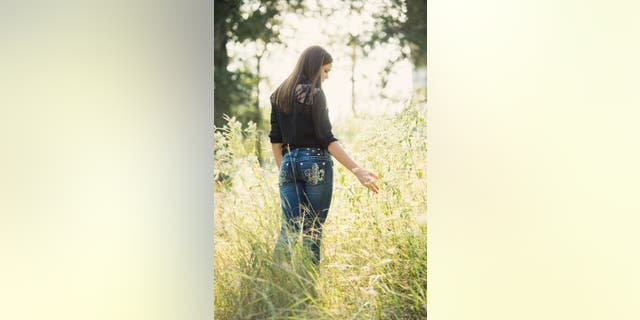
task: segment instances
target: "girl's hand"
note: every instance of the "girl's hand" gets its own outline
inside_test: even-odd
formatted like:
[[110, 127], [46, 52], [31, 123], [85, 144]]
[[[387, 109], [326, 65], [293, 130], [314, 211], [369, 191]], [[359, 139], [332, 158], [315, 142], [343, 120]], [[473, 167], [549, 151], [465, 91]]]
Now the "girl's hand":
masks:
[[379, 179], [377, 175], [374, 173], [366, 169], [360, 168], [355, 168], [351, 170], [356, 176], [362, 185], [363, 185], [372, 191], [376, 194], [378, 194], [379, 188], [376, 184], [375, 181]]

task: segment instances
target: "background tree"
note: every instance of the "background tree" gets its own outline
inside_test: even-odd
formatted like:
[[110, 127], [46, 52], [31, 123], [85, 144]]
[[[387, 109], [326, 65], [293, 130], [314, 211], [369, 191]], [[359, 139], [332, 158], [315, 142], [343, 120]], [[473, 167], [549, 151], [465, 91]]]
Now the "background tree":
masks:
[[[216, 127], [221, 127], [225, 122], [222, 115], [243, 116], [244, 120], [260, 121], [260, 113], [257, 104], [252, 103], [252, 97], [259, 83], [259, 70], [255, 71], [246, 66], [232, 72], [228, 68], [231, 62], [226, 46], [231, 42], [240, 43], [260, 41], [262, 44], [279, 42], [279, 36], [277, 27], [279, 14], [282, 10], [300, 10], [302, 6], [302, 0], [271, 1], [239, 0], [216, 0], [214, 4], [214, 91], [214, 123]], [[258, 64], [265, 50], [263, 46], [261, 51], [255, 53]]]
[[[371, 39], [369, 43], [373, 45], [377, 45], [389, 42], [392, 37], [399, 40], [401, 45], [410, 50], [401, 50], [402, 54], [399, 59], [389, 62], [386, 69], [391, 69], [396, 62], [402, 58], [409, 57], [414, 67], [414, 92], [418, 94], [418, 99], [422, 100], [426, 99], [426, 76], [427, 54], [427, 0], [392, 0], [384, 3], [384, 9], [374, 14], [378, 31]], [[386, 80], [383, 75], [383, 87]]]
[[[339, 50], [335, 53], [342, 54], [348, 57], [351, 63], [350, 73], [351, 89], [351, 109], [354, 117], [358, 116], [356, 105], [358, 95], [356, 91], [356, 82], [367, 75], [357, 73], [358, 60], [368, 57], [372, 46], [368, 44], [375, 30], [364, 25], [359, 25], [357, 31], [350, 28], [338, 28], [338, 30], [332, 30], [327, 35], [329, 39], [328, 45], [334, 45], [338, 44], [345, 47], [343, 50]], [[372, 15], [372, 12], [364, 10], [364, 1], [354, 1], [341, 2], [338, 6], [328, 6], [321, 1], [318, 2], [318, 15], [332, 16], [341, 12], [345, 12], [349, 18], [359, 21], [363, 21], [363, 17]]]

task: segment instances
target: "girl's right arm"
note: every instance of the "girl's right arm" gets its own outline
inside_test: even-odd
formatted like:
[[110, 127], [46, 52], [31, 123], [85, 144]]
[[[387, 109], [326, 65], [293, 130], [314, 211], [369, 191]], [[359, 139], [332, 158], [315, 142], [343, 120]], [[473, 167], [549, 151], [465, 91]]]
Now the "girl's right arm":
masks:
[[379, 188], [374, 182], [379, 178], [376, 174], [366, 169], [360, 167], [353, 161], [342, 147], [337, 141], [334, 141], [329, 144], [327, 148], [334, 158], [353, 173], [357, 177], [361, 184], [365, 186], [378, 195]]

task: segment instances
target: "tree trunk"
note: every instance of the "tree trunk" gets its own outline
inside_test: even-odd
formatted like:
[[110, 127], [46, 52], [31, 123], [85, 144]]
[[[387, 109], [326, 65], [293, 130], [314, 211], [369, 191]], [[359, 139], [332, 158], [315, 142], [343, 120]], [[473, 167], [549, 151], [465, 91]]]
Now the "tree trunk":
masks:
[[237, 9], [235, 4], [222, 1], [215, 1], [214, 8], [214, 126], [221, 127], [225, 124], [222, 115], [225, 114], [230, 115], [230, 101], [227, 86], [230, 82], [230, 75], [227, 69], [229, 61], [226, 45], [229, 39], [227, 35], [228, 27], [227, 22], [227, 18], [232, 14], [231, 10]]
[[426, 0], [406, 0], [407, 14], [407, 20], [405, 23], [406, 30], [411, 30], [406, 35], [410, 43], [411, 57], [413, 68], [413, 84], [414, 100], [421, 102], [426, 101], [427, 85], [427, 75], [426, 71], [427, 61], [427, 25], [424, 20], [427, 15], [427, 4]]
[[262, 167], [263, 163], [262, 154], [261, 142], [262, 136], [262, 131], [260, 128], [262, 121], [262, 114], [260, 110], [260, 87], [259, 87], [261, 75], [261, 60], [265, 50], [263, 50], [260, 54], [256, 55], [257, 63], [257, 76], [258, 80], [257, 85], [257, 94], [255, 104], [257, 134], [256, 135], [256, 155], [260, 165]]
[[352, 41], [352, 47], [351, 58], [352, 62], [351, 75], [351, 82], [352, 86], [351, 95], [352, 99], [351, 102], [351, 106], [354, 117], [357, 117], [357, 114], [355, 106], [356, 105], [355, 84], [355, 70], [357, 57], [356, 52], [356, 41]]

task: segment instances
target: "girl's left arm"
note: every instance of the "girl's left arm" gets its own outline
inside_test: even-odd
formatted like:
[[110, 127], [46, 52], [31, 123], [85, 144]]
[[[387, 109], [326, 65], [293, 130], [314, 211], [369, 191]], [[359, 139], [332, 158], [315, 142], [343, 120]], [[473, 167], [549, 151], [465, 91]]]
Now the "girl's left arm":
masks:
[[283, 141], [282, 134], [278, 119], [277, 110], [275, 103], [271, 100], [271, 105], [272, 107], [270, 120], [271, 126], [271, 130], [269, 135], [271, 144], [272, 144], [272, 149], [277, 166], [279, 170], [283, 157], [282, 151], [282, 147]]
[[272, 143], [272, 149], [277, 166], [278, 170], [280, 168], [283, 157], [282, 152], [282, 143]]

